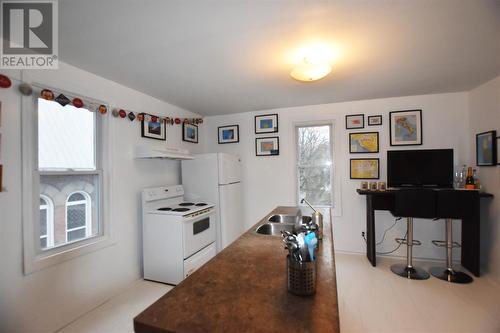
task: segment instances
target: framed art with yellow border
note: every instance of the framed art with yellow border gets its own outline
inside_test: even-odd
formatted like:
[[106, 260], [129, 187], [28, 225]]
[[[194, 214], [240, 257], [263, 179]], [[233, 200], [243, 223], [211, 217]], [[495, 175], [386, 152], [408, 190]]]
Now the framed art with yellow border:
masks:
[[379, 132], [356, 132], [354, 133], [349, 133], [349, 153], [379, 153]]
[[360, 158], [358, 159], [350, 159], [350, 179], [379, 179], [380, 175], [379, 166], [379, 158]]

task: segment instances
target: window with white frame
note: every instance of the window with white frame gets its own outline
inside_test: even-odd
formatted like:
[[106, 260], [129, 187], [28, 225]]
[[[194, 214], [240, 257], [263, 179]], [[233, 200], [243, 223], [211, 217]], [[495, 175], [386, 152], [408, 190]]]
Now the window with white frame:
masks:
[[40, 245], [41, 249], [45, 249], [54, 245], [54, 219], [54, 208], [52, 200], [46, 196], [42, 195], [40, 197], [40, 207], [39, 205], [40, 213], [40, 233], [39, 231]]
[[333, 193], [333, 163], [332, 140], [332, 126], [328, 124], [296, 126], [297, 164], [298, 203], [304, 197], [313, 205], [320, 207], [333, 207], [334, 200]]
[[76, 192], [69, 196], [66, 203], [66, 242], [72, 242], [90, 236], [91, 232], [90, 216], [91, 212], [91, 205], [90, 196], [84, 192]]
[[[39, 177], [37, 177], [41, 198], [47, 188], [51, 190], [53, 199], [52, 230], [53, 236], [51, 242], [41, 243], [40, 250], [45, 250], [81, 241], [100, 234], [102, 229], [100, 215], [100, 206], [102, 174], [101, 165], [101, 152], [99, 145], [101, 141], [99, 115], [84, 108], [79, 108], [69, 105], [63, 106], [56, 102], [42, 99], [37, 100], [37, 145], [38, 149], [37, 170]], [[40, 227], [34, 229], [42, 241], [46, 233], [45, 222], [49, 216], [40, 204]]]

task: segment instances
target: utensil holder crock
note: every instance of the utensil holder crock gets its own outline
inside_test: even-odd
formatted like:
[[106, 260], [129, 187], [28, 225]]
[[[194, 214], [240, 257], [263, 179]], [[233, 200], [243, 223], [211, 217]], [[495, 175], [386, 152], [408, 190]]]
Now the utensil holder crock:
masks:
[[288, 291], [294, 295], [303, 296], [307, 296], [315, 294], [316, 290], [316, 283], [317, 269], [316, 261], [302, 262], [294, 259], [288, 255], [287, 258], [287, 279]]

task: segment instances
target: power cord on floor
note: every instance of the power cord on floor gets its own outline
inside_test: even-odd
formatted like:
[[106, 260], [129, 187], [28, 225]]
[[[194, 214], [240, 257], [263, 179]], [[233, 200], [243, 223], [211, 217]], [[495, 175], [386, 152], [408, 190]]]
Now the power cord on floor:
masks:
[[[392, 229], [401, 219], [402, 218], [396, 218], [393, 224], [388, 228], [384, 231], [382, 238], [379, 242], [376, 243], [376, 245], [378, 245], [382, 244], [385, 240], [386, 235], [388, 231]], [[398, 250], [401, 246], [404, 243], [400, 242], [397, 246], [397, 247], [390, 251], [386, 252], [376, 252], [376, 254], [383, 255], [391, 254]], [[363, 238], [366, 244], [367, 240], [364, 231], [362, 234], [362, 238]], [[406, 232], [403, 238], [403, 240], [406, 240], [407, 234], [407, 232]]]

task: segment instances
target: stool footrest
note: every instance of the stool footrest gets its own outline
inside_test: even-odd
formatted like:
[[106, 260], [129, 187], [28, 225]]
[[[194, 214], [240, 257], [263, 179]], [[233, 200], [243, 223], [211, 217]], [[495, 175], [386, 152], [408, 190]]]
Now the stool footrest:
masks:
[[[447, 243], [446, 241], [438, 240], [433, 240], [432, 243], [433, 244], [436, 246], [441, 247], [447, 247]], [[457, 248], [462, 247], [460, 246], [462, 245], [457, 242], [452, 242], [452, 248]]]
[[[408, 244], [407, 240], [404, 238], [396, 238], [395, 241], [400, 244]], [[412, 246], [420, 246], [421, 244], [421, 242], [417, 240], [413, 240]]]

